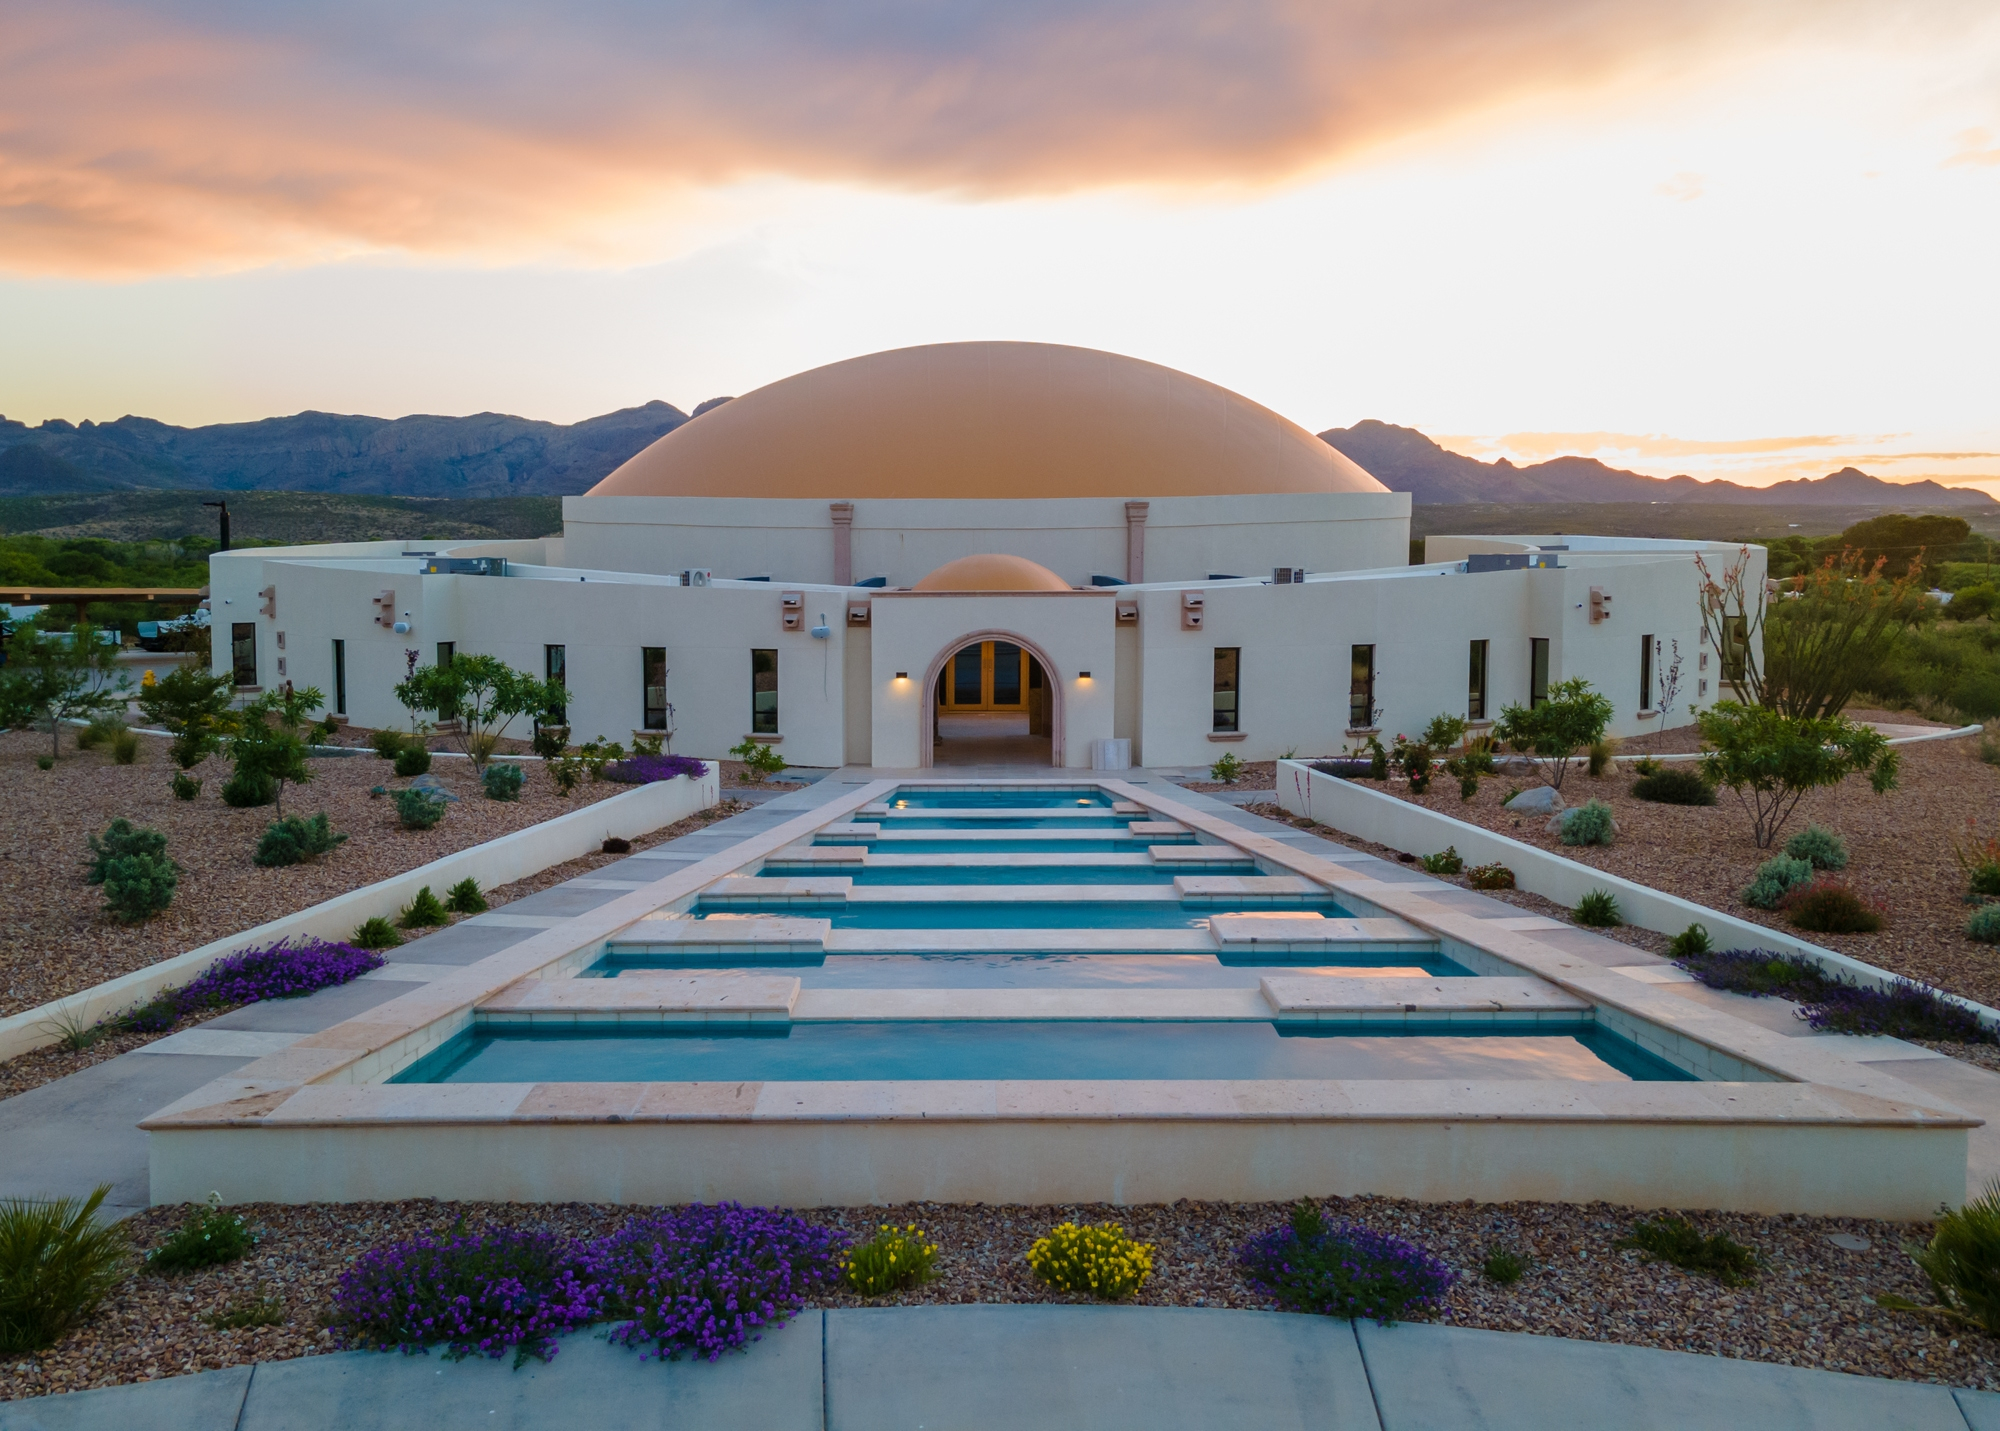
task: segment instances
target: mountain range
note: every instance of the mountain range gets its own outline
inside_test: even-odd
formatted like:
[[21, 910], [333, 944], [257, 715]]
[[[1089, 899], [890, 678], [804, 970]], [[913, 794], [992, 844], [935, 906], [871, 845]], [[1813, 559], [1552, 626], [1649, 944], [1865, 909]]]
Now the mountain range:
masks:
[[[187, 428], [129, 415], [105, 424], [52, 419], [34, 427], [0, 417], [0, 497], [145, 491], [287, 491], [355, 495], [470, 498], [567, 495], [585, 491], [635, 453], [691, 417], [668, 403], [655, 401], [566, 425], [486, 412], [467, 417], [413, 416], [396, 419], [308, 412], [289, 417]], [[1849, 467], [1817, 479], [1801, 479], [1759, 488], [1683, 476], [1654, 478], [1573, 455], [1520, 467], [1504, 459], [1488, 463], [1445, 449], [1415, 429], [1370, 420], [1318, 434], [1394, 490], [1411, 492], [1417, 504], [1512, 503], [1653, 503], [1798, 504], [1931, 510], [1987, 509], [2000, 504], [1980, 489], [1946, 487], [1934, 482], [1891, 483]], [[729, 399], [703, 402], [696, 415]]]

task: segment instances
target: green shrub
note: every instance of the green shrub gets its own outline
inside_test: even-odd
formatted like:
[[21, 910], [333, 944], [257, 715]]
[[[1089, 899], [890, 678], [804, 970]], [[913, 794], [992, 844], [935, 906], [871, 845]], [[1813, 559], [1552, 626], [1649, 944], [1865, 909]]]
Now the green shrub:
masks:
[[104, 882], [110, 861], [127, 855], [165, 856], [167, 838], [164, 833], [150, 827], [134, 826], [130, 820], [119, 816], [111, 822], [101, 837], [93, 835], [86, 838], [92, 858], [87, 866], [85, 876], [88, 883], [99, 884]]
[[426, 773], [431, 769], [432, 755], [428, 748], [422, 744], [413, 742], [402, 747], [395, 755], [393, 767], [396, 775], [405, 778], [412, 778]]
[[2000, 896], [2000, 836], [1979, 837], [1976, 818], [1969, 818], [1967, 824], [1967, 841], [1964, 846], [1953, 840], [1954, 854], [1961, 868], [1967, 875], [1969, 892], [1975, 896]]
[[1240, 778], [1243, 762], [1232, 752], [1226, 752], [1212, 764], [1209, 772], [1211, 781], [1221, 783], [1233, 783]]
[[1704, 926], [1698, 923], [1692, 923], [1683, 931], [1670, 939], [1669, 956], [1676, 960], [1693, 958], [1710, 953], [1713, 947], [1709, 933]]
[[402, 912], [398, 922], [399, 927], [406, 930], [440, 926], [449, 923], [449, 913], [426, 884]]
[[1794, 834], [1785, 844], [1784, 853], [1792, 858], [1806, 860], [1817, 870], [1842, 870], [1849, 863], [1849, 855], [1840, 835], [1815, 824], [1809, 824], [1805, 829]]
[[485, 911], [490, 907], [475, 878], [467, 877], [451, 887], [446, 896], [445, 905], [452, 912], [467, 915], [474, 915]]
[[293, 816], [283, 818], [269, 825], [260, 840], [253, 858], [254, 863], [263, 867], [278, 867], [299, 864], [329, 852], [349, 837], [331, 830], [327, 815], [322, 811], [309, 819]]
[[2000, 765], [2000, 720], [1989, 719], [1984, 722], [1978, 750], [1979, 759], [1983, 762], [1992, 765]]
[[524, 772], [519, 765], [503, 763], [487, 765], [481, 776], [483, 788], [488, 798], [501, 801], [512, 801], [518, 799], [525, 782]]
[[1636, 1223], [1628, 1236], [1619, 1240], [1617, 1246], [1639, 1249], [1647, 1260], [1663, 1260], [1686, 1270], [1707, 1273], [1728, 1287], [1741, 1286], [1754, 1279], [1759, 1269], [1758, 1254], [1721, 1232], [1704, 1238], [1689, 1220], [1672, 1216]]
[[404, 941], [386, 918], [375, 915], [358, 926], [348, 942], [358, 948], [366, 950], [379, 950], [397, 947]]
[[1877, 1297], [1878, 1304], [1892, 1309], [1936, 1312], [1952, 1320], [1981, 1328], [1990, 1336], [2000, 1337], [2000, 1183], [1988, 1185], [1983, 1195], [1954, 1210], [1941, 1212], [1928, 1245], [1905, 1244], [1905, 1250], [1929, 1281], [1937, 1306], [1927, 1308], [1897, 1296]]
[[1481, 1268], [1486, 1279], [1500, 1285], [1511, 1285], [1519, 1281], [1532, 1265], [1530, 1259], [1514, 1251], [1495, 1248], [1488, 1251]]
[[1464, 863], [1454, 846], [1448, 846], [1444, 851], [1421, 857], [1421, 863], [1426, 872], [1433, 874], [1454, 875], [1464, 871]]
[[1516, 878], [1510, 868], [1496, 862], [1472, 867], [1467, 873], [1471, 887], [1478, 890], [1493, 890], [1512, 889], [1516, 887]]
[[1663, 762], [1652, 756], [1648, 755], [1640, 758], [1633, 763], [1633, 774], [1643, 777], [1657, 774], [1666, 768]]
[[438, 824], [445, 815], [448, 803], [443, 793], [434, 789], [412, 788], [396, 791], [394, 797], [400, 823], [406, 829], [429, 829]]
[[110, 745], [118, 733], [127, 729], [123, 717], [113, 714], [101, 714], [91, 720], [87, 726], [77, 732], [76, 745], [79, 750], [88, 750]]
[[1965, 936], [1976, 941], [1991, 944], [2000, 944], [2000, 904], [1988, 904], [1980, 907], [1968, 919], [1964, 927]]
[[264, 1291], [253, 1297], [243, 1297], [232, 1300], [222, 1312], [205, 1315], [202, 1320], [212, 1329], [219, 1331], [281, 1325], [288, 1320], [288, 1312], [281, 1296], [273, 1292]]
[[760, 783], [767, 777], [778, 773], [786, 768], [786, 763], [773, 747], [747, 736], [738, 746], [731, 748], [728, 753], [743, 764], [745, 773], [752, 783]]
[[1572, 912], [1575, 923], [1591, 928], [1613, 928], [1623, 924], [1622, 912], [1613, 894], [1605, 890], [1592, 890], [1584, 896]]
[[585, 767], [580, 757], [573, 754], [564, 754], [547, 762], [545, 767], [560, 796], [567, 797], [578, 787], [585, 772]]
[[178, 866], [163, 855], [133, 854], [115, 857], [107, 863], [102, 884], [107, 911], [121, 923], [136, 924], [163, 912], [170, 904], [177, 886]]
[[1688, 766], [1668, 766], [1643, 774], [1634, 783], [1631, 792], [1635, 798], [1652, 802], [1686, 806], [1713, 806], [1717, 803], [1715, 789], [1695, 768]]
[[1562, 844], [1574, 846], [1610, 846], [1614, 838], [1614, 818], [1610, 807], [1602, 801], [1594, 798], [1567, 813], [1562, 820], [1559, 837]]
[[171, 788], [176, 798], [185, 801], [191, 801], [199, 797], [204, 781], [193, 777], [182, 771], [176, 771], [171, 780]]
[[371, 732], [370, 745], [381, 759], [393, 760], [403, 747], [407, 738], [402, 732], [392, 729], [382, 729]]
[[538, 725], [534, 729], [531, 744], [532, 752], [548, 761], [560, 758], [566, 750], [570, 729], [564, 725]]
[[1620, 742], [1615, 738], [1605, 737], [1592, 742], [1587, 749], [1587, 771], [1592, 778], [1601, 778], [1615, 769], [1615, 755]]
[[108, 743], [113, 762], [120, 765], [132, 765], [137, 761], [141, 748], [141, 740], [136, 732], [121, 726], [111, 733]]
[[1462, 801], [1468, 802], [1477, 797], [1480, 781], [1479, 775], [1468, 773], [1459, 776], [1459, 791]]
[[1864, 898], [1837, 880], [1822, 875], [1804, 886], [1794, 887], [1781, 898], [1779, 907], [1793, 926], [1810, 932], [1833, 933], [1873, 933], [1883, 928], [1885, 913], [1881, 906]]
[[31, 1354], [49, 1347], [90, 1314], [123, 1279], [127, 1264], [126, 1227], [121, 1223], [98, 1224], [95, 1216], [111, 1188], [101, 1184], [87, 1198], [38, 1201], [10, 1199], [0, 1203], [0, 1355]]
[[1153, 1245], [1140, 1243], [1128, 1237], [1117, 1223], [1081, 1225], [1065, 1221], [1031, 1246], [1026, 1259], [1038, 1279], [1060, 1290], [1088, 1294], [1106, 1301], [1124, 1300], [1140, 1289], [1153, 1271]]
[[55, 759], [50, 756], [42, 755], [36, 757], [35, 764], [39, 770], [46, 771], [53, 769], [55, 764]]
[[1741, 896], [1743, 902], [1753, 907], [1769, 910], [1774, 909], [1792, 888], [1810, 883], [1814, 874], [1810, 861], [1780, 854], [1760, 865], [1750, 885], [1743, 890]]
[[840, 1265], [846, 1284], [862, 1296], [876, 1296], [917, 1286], [932, 1277], [938, 1246], [914, 1223], [900, 1228], [884, 1223], [868, 1241], [852, 1246], [843, 1256]]
[[240, 1260], [258, 1239], [241, 1216], [222, 1211], [220, 1194], [211, 1193], [206, 1206], [190, 1208], [181, 1225], [157, 1248], [145, 1255], [146, 1271], [163, 1274], [186, 1272]]
[[262, 772], [238, 767], [222, 786], [221, 793], [224, 803], [234, 808], [255, 808], [270, 804], [276, 799], [276, 778]]

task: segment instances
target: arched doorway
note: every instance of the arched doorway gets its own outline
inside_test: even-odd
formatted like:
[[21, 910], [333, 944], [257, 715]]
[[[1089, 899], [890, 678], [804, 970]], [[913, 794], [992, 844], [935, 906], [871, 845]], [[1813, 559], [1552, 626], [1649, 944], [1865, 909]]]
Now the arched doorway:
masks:
[[987, 631], [972, 633], [954, 643], [936, 658], [927, 672], [925, 710], [920, 746], [923, 765], [1015, 764], [1042, 767], [1062, 764], [1061, 684], [1043, 650], [1013, 632]]

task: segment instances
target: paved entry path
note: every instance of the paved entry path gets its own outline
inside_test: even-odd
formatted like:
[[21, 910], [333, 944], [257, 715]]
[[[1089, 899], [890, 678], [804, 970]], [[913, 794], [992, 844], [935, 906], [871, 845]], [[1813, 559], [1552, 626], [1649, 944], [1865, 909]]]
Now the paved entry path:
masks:
[[1598, 1427], [1627, 1431], [1989, 1431], [2000, 1426], [2000, 1395], [1646, 1349], [1423, 1325], [1375, 1326], [1286, 1313], [1163, 1308], [965, 1306], [815, 1312], [720, 1362], [649, 1363], [586, 1332], [568, 1338], [553, 1363], [461, 1362], [369, 1352], [340, 1353], [0, 1405], [0, 1431], [403, 1431], [526, 1431], [530, 1428], [687, 1428], [700, 1431], [1265, 1431], [1557, 1431]]

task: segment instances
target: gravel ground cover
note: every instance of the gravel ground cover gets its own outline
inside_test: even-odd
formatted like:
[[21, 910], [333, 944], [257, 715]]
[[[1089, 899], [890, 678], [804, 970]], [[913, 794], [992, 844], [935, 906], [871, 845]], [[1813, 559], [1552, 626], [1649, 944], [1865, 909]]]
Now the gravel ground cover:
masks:
[[[35, 757], [47, 751], [47, 737], [24, 733], [0, 734], [0, 905], [9, 916], [0, 926], [0, 1015], [17, 1013], [449, 854], [582, 807], [631, 787], [588, 780], [566, 799], [533, 764], [519, 801], [485, 799], [467, 760], [438, 759], [430, 772], [458, 798], [440, 824], [427, 832], [400, 829], [393, 800], [368, 796], [371, 786], [404, 787], [387, 762], [369, 756], [314, 759], [312, 783], [285, 791], [286, 814], [327, 813], [333, 827], [351, 837], [326, 856], [302, 865], [266, 869], [251, 862], [258, 838], [274, 816], [273, 808], [231, 809], [218, 796], [230, 765], [215, 757], [193, 772], [206, 782], [200, 798], [186, 803], [172, 796], [164, 739], [144, 736], [139, 763], [118, 767], [103, 752], [68, 749], [52, 771], [36, 769]], [[137, 926], [118, 925], [103, 913], [101, 895], [82, 878], [88, 838], [120, 816], [164, 831], [183, 872], [172, 905], [164, 914]]]
[[[1875, 934], [1808, 934], [1812, 942], [1988, 1005], [2000, 1004], [2000, 949], [1964, 938], [1966, 880], [1952, 852], [1954, 838], [1962, 842], [1970, 818], [1984, 835], [2000, 832], [2000, 770], [1979, 761], [1976, 737], [1901, 747], [1901, 788], [1878, 797], [1862, 777], [1805, 796], [1778, 841], [1814, 822], [1842, 835], [1852, 858], [1842, 876], [1858, 893], [1887, 905], [1887, 926]], [[1412, 796], [1405, 781], [1368, 786], [1591, 866], [1776, 929], [1791, 930], [1780, 913], [1752, 908], [1739, 899], [1759, 863], [1780, 851], [1756, 849], [1748, 816], [1726, 789], [1713, 807], [1674, 806], [1635, 800], [1629, 793], [1635, 777], [1626, 768], [1596, 780], [1574, 767], [1561, 790], [1568, 807], [1599, 798], [1612, 808], [1620, 833], [1611, 847], [1563, 846], [1541, 816], [1513, 814], [1501, 808], [1510, 791], [1538, 784], [1532, 775], [1508, 773], [1485, 779], [1474, 801], [1461, 801], [1454, 781], [1438, 778], [1424, 797]]]
[[[1446, 1316], [1452, 1324], [1631, 1344], [1986, 1389], [2000, 1389], [2000, 1342], [1922, 1316], [1881, 1310], [1871, 1299], [1886, 1292], [1928, 1301], [1928, 1288], [1900, 1246], [1929, 1228], [1865, 1220], [1697, 1214], [1702, 1232], [1723, 1231], [1757, 1251], [1763, 1266], [1751, 1284], [1733, 1289], [1616, 1246], [1640, 1214], [1606, 1205], [1424, 1203], [1388, 1198], [1327, 1199], [1325, 1213], [1416, 1242], [1458, 1270]], [[579, 1237], [603, 1235], [648, 1209], [583, 1205], [459, 1204], [416, 1202], [300, 1206], [252, 1205], [240, 1208], [262, 1237], [241, 1262], [173, 1278], [133, 1273], [93, 1319], [47, 1352], [0, 1363], [0, 1400], [76, 1390], [333, 1350], [333, 1338], [320, 1322], [339, 1271], [366, 1248], [464, 1223], [536, 1226]], [[1285, 1218], [1285, 1206], [1178, 1202], [1172, 1205], [1039, 1207], [939, 1205], [819, 1209], [806, 1216], [864, 1237], [880, 1223], [918, 1223], [942, 1245], [933, 1281], [870, 1304], [1077, 1302], [1034, 1281], [1023, 1259], [1032, 1240], [1060, 1221], [1113, 1221], [1155, 1248], [1155, 1274], [1135, 1299], [1140, 1304], [1245, 1308], [1271, 1305], [1245, 1285], [1234, 1258], [1239, 1244]], [[285, 1320], [274, 1326], [224, 1332], [203, 1319], [264, 1296], [280, 1300]], [[1511, 1288], [1485, 1281], [1479, 1265], [1495, 1246], [1529, 1257], [1531, 1269]], [[184, 1215], [181, 1209], [157, 1208], [129, 1221], [136, 1249], [157, 1246]], [[862, 1306], [851, 1293], [826, 1293], [814, 1306]]]
[[[173, 1029], [150, 1033], [111, 1033], [81, 1051], [51, 1045], [0, 1063], [0, 1099], [12, 1097], [217, 1017], [240, 1005], [220, 1006], [181, 1020]], [[628, 857], [624, 854], [594, 853], [549, 869], [534, 876], [486, 891], [489, 906], [495, 908]], [[726, 799], [718, 805], [631, 841], [633, 851], [645, 849], [671, 840], [750, 807], [742, 802]], [[456, 923], [468, 916], [451, 914], [447, 922]]]

